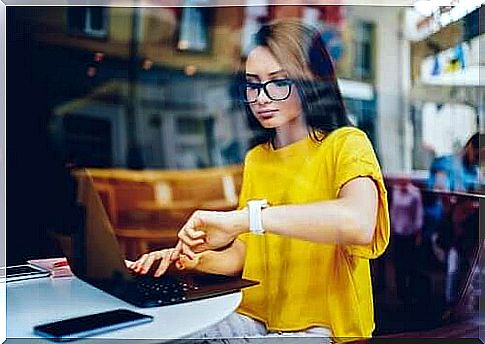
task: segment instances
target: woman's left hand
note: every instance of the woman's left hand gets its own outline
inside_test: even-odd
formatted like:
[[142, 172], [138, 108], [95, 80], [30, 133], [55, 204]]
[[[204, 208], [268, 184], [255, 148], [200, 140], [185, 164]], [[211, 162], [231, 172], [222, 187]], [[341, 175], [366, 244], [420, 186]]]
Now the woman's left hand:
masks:
[[178, 237], [183, 244], [179, 251], [187, 255], [192, 259], [195, 257], [195, 253], [210, 250], [220, 249], [228, 245], [235, 240], [237, 236], [247, 230], [247, 214], [245, 210], [239, 210], [223, 212], [217, 211], [204, 211], [200, 210], [193, 213], [189, 219], [179, 232]]
[[165, 273], [168, 268], [172, 263], [176, 262], [179, 258], [180, 254], [179, 254], [182, 244], [179, 242], [175, 248], [164, 249], [151, 252], [144, 254], [137, 260], [133, 262], [125, 262], [128, 268], [135, 273], [140, 274], [146, 274], [155, 265], [159, 264], [154, 273], [154, 277], [158, 277]]

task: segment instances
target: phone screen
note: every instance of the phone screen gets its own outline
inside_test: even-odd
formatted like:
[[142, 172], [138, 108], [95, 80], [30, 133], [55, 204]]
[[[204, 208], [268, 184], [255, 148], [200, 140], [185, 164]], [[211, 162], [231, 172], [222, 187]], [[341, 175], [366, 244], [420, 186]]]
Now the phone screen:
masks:
[[79, 337], [91, 335], [128, 326], [149, 322], [153, 320], [153, 317], [128, 310], [122, 309], [117, 310], [89, 315], [55, 322], [34, 327], [34, 332], [42, 336], [60, 339], [66, 339], [74, 337]]
[[[6, 281], [9, 282], [28, 279], [44, 277], [49, 276], [50, 271], [30, 265], [24, 264], [25, 265], [9, 266], [5, 268], [6, 276]], [[3, 268], [2, 270], [2, 276], [3, 274]]]
[[34, 267], [26, 265], [22, 265], [18, 266], [14, 266], [8, 267], [6, 269], [7, 277], [11, 277], [16, 276], [30, 274], [35, 273], [44, 272], [43, 270], [34, 268]]

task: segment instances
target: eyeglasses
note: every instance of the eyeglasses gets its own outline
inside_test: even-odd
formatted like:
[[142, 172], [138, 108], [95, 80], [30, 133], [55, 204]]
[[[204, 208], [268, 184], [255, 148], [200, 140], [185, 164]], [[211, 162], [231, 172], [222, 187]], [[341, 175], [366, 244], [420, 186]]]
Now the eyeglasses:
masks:
[[281, 101], [286, 99], [290, 96], [291, 92], [291, 88], [293, 81], [289, 79], [278, 79], [274, 80], [271, 80], [264, 83], [260, 83], [246, 82], [240, 85], [239, 92], [243, 99], [244, 103], [255, 103], [261, 92], [261, 89], [263, 89], [268, 98], [274, 101]]

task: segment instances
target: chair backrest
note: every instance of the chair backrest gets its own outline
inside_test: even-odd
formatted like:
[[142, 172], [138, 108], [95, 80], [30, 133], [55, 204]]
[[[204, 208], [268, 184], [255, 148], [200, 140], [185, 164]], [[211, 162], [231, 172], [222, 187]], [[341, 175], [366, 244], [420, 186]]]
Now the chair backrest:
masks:
[[223, 199], [232, 200], [237, 199], [235, 193], [235, 189], [233, 185], [232, 176], [230, 175], [198, 176], [194, 174], [193, 178], [173, 179], [169, 182], [172, 190], [172, 200], [176, 201], [181, 200], [192, 200], [196, 203], [210, 200]]
[[120, 181], [114, 185], [115, 195], [118, 211], [121, 212], [129, 211], [135, 209], [140, 202], [145, 201], [155, 201], [155, 191], [153, 185], [144, 182], [130, 181]]
[[[136, 171], [120, 169], [89, 169], [89, 173], [93, 176], [97, 190], [99, 193], [114, 226], [135, 223], [143, 222], [144, 218], [138, 210], [141, 204], [182, 205], [187, 213], [210, 201], [222, 201], [213, 203], [216, 207], [220, 203], [225, 210], [236, 207], [242, 180], [242, 165], [236, 165], [226, 166], [193, 170], [148, 170]], [[173, 219], [168, 217], [176, 215], [177, 224], [189, 215], [173, 211], [167, 217], [165, 222], [172, 223]], [[163, 222], [163, 211], [158, 218]], [[147, 221], [152, 221], [147, 217]]]

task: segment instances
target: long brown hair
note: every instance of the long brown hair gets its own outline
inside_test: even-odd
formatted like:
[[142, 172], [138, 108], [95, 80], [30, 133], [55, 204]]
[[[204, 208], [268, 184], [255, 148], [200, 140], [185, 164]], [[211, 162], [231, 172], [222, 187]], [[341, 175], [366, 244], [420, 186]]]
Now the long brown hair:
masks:
[[[334, 65], [319, 31], [296, 20], [279, 20], [263, 25], [254, 37], [256, 45], [267, 47], [287, 72], [290, 79], [294, 81], [300, 97], [302, 106], [309, 132], [313, 140], [322, 141], [325, 136], [337, 128], [352, 125], [348, 117], [337, 81]], [[263, 128], [253, 114], [248, 104], [244, 104], [251, 129], [256, 129], [257, 135], [254, 144], [269, 142], [274, 138], [275, 130]], [[241, 72], [239, 82], [245, 82], [245, 72]]]

